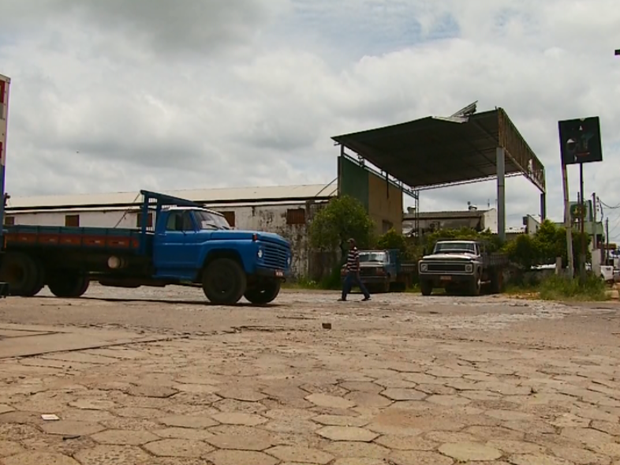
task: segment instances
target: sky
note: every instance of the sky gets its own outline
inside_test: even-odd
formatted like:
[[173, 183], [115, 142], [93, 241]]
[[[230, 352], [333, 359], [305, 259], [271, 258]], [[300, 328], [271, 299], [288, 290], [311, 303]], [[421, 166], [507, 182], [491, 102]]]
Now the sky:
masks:
[[[608, 206], [620, 205], [620, 57], [613, 56], [620, 45], [620, 11], [615, 0], [230, 0], [131, 0], [40, 0], [36, 2], [0, 0], [0, 73], [12, 77], [7, 156], [7, 190], [12, 196], [75, 193], [326, 183], [335, 179], [338, 150], [330, 137], [429, 116], [447, 116], [477, 99], [479, 111], [503, 107], [546, 168], [549, 217], [560, 221], [563, 213], [557, 120], [599, 115], [605, 161], [585, 166], [585, 191], [588, 198], [595, 191]], [[493, 181], [421, 193], [421, 210], [454, 210], [467, 208], [467, 201], [482, 208], [496, 205], [496, 187]], [[539, 192], [525, 178], [509, 178], [506, 187], [508, 225], [519, 227], [523, 215], [539, 213]], [[612, 238], [620, 239], [620, 209], [608, 210]], [[570, 194], [574, 198], [578, 189], [578, 168], [569, 168]]]

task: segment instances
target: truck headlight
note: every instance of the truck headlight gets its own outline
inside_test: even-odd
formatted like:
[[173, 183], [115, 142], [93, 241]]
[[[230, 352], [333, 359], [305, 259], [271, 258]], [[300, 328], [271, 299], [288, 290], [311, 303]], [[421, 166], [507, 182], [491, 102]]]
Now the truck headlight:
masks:
[[424, 264], [424, 263], [420, 265], [420, 271], [424, 272], [428, 271], [428, 264]]
[[466, 264], [465, 267], [465, 272], [469, 273], [473, 272], [473, 265], [471, 264]]
[[257, 253], [258, 258], [262, 258], [263, 256], [263, 250], [261, 249], [259, 249]]

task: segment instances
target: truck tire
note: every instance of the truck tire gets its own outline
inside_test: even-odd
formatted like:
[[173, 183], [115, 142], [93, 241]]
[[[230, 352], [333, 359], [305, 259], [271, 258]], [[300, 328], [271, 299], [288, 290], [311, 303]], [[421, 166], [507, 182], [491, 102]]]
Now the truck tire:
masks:
[[42, 288], [41, 281], [44, 280], [43, 269], [38, 261], [29, 255], [17, 251], [12, 253], [7, 253], [3, 259], [0, 273], [2, 277], [9, 285], [9, 294], [15, 296], [31, 297], [37, 294]]
[[481, 281], [479, 276], [475, 275], [474, 275], [471, 280], [468, 284], [468, 294], [471, 296], [479, 296], [481, 291]]
[[420, 286], [421, 292], [423, 296], [430, 296], [432, 293], [433, 287], [431, 282], [426, 280], [421, 280], [420, 282]]
[[55, 270], [48, 280], [47, 284], [50, 290], [56, 297], [63, 298], [77, 298], [82, 296], [88, 289], [90, 282], [89, 277], [77, 270]]
[[251, 303], [257, 305], [264, 305], [273, 301], [279, 294], [281, 287], [281, 282], [278, 280], [269, 280], [261, 283], [248, 289], [243, 296]]
[[211, 303], [218, 305], [234, 305], [242, 298], [246, 291], [247, 287], [247, 278], [243, 269], [237, 261], [227, 258], [219, 258], [212, 261], [206, 268], [203, 273], [202, 280], [203, 291]]

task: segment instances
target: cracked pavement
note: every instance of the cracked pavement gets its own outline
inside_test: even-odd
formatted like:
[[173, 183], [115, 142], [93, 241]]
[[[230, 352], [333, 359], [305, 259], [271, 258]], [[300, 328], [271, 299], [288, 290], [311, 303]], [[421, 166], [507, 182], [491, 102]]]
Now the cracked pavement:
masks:
[[[0, 357], [0, 465], [97, 465], [101, 464], [206, 465], [450, 465], [458, 463], [485, 465], [620, 465], [620, 382], [617, 304], [571, 305], [496, 297], [423, 297], [410, 294], [375, 295], [372, 302], [336, 303], [337, 293], [284, 292], [274, 306], [225, 308], [205, 305], [197, 289], [120, 290], [93, 287], [85, 299], [10, 298], [0, 303], [0, 349], [18, 338], [36, 345], [54, 331], [67, 336], [67, 350], [57, 338], [51, 348], [38, 355]], [[57, 414], [59, 421], [43, 421], [42, 414]]]

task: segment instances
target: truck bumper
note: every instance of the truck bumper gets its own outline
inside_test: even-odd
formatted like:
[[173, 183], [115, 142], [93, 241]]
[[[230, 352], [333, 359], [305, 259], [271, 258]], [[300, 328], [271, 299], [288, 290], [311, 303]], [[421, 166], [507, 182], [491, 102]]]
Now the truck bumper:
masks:
[[362, 283], [367, 284], [382, 284], [389, 281], [387, 276], [360, 276], [360, 279]]
[[471, 282], [474, 278], [474, 274], [454, 275], [439, 275], [419, 274], [419, 281], [431, 282], [434, 287], [442, 288], [446, 286], [452, 284], [457, 285], [463, 285]]
[[290, 271], [288, 270], [273, 269], [267, 268], [256, 268], [255, 275], [263, 278], [278, 279], [284, 280], [288, 277], [290, 277]]

